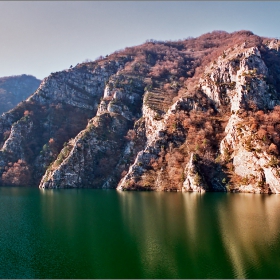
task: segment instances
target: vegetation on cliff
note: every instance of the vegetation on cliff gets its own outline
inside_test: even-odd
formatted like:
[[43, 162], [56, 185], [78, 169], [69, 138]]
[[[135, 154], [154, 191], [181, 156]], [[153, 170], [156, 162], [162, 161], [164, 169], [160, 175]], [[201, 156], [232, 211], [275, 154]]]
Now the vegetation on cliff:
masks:
[[256, 36], [250, 30], [231, 33], [215, 31], [195, 38], [175, 42], [150, 40], [141, 45], [124, 49], [92, 62], [83, 63], [65, 71], [53, 73], [45, 79], [33, 95], [0, 118], [1, 146], [0, 158], [1, 182], [5, 185], [38, 185], [42, 188], [90, 187], [95, 188], [117, 188], [121, 190], [175, 190], [198, 191], [241, 191], [267, 193], [280, 193], [279, 157], [280, 95], [280, 57], [278, 40]]

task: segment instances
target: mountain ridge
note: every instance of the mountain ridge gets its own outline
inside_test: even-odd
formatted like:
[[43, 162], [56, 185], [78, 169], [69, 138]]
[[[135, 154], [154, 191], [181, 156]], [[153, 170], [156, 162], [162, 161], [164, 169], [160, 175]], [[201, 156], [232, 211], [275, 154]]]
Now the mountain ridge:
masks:
[[41, 188], [115, 188], [119, 190], [220, 191], [266, 193], [280, 193], [279, 157], [280, 139], [280, 60], [279, 47], [280, 43], [277, 39], [260, 37], [249, 31], [228, 32], [216, 31], [195, 38], [174, 42], [161, 42], [150, 40], [142, 45], [128, 48], [92, 62], [82, 63], [72, 68], [52, 74], [44, 80], [33, 95], [0, 118], [1, 149], [0, 153], [1, 185], [37, 185]]
[[41, 82], [42, 81], [31, 75], [22, 74], [24, 75], [10, 76], [0, 78], [0, 114], [1, 114], [15, 107], [20, 102], [28, 97], [35, 92]]

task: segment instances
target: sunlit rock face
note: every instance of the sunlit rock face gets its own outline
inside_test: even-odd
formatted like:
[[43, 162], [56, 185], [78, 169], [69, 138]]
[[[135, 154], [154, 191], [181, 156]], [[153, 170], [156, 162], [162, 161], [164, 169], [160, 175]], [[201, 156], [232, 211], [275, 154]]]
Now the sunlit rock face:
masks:
[[[227, 125], [224, 130], [224, 136], [219, 145], [217, 152], [220, 156], [220, 167], [226, 172], [219, 178], [204, 179], [205, 171], [201, 170], [199, 161], [193, 161], [195, 154], [191, 153], [189, 160], [184, 162], [184, 169], [181, 189], [185, 191], [223, 191], [228, 190], [241, 192], [264, 193], [279, 193], [280, 179], [277, 165], [274, 161], [276, 155], [266, 151], [265, 144], [248, 125], [248, 120], [241, 115], [241, 110], [250, 110], [253, 119], [256, 112], [271, 110], [279, 104], [279, 94], [275, 88], [271, 90], [271, 85], [265, 81], [269, 71], [257, 47], [245, 48], [243, 45], [232, 50], [224, 51], [222, 56], [218, 57], [217, 61], [210, 63], [199, 82], [201, 93], [206, 95], [211, 101], [217, 111], [228, 107]], [[117, 189], [124, 189], [130, 185], [134, 188], [135, 181], [140, 177], [145, 178], [143, 174], [152, 172], [147, 171], [147, 165], [142, 162], [149, 162], [158, 157], [159, 151], [158, 142], [168, 144], [166, 137], [161, 137], [166, 129], [169, 116], [178, 114], [184, 106], [184, 111], [203, 111], [202, 104], [193, 102], [189, 99], [181, 99], [173, 104], [163, 120], [157, 121], [153, 113], [144, 106], [143, 113], [146, 120], [146, 129], [148, 136], [147, 148], [137, 157], [134, 164], [119, 185]], [[161, 189], [166, 180], [162, 179], [162, 169], [156, 176], [154, 173], [154, 181], [149, 178], [152, 187]], [[238, 184], [228, 184], [228, 175], [237, 177]], [[230, 164], [232, 169], [229, 173], [225, 166]], [[168, 183], [172, 182], [176, 178], [170, 178]], [[166, 185], [167, 190], [173, 188]], [[143, 154], [148, 160], [144, 161]], [[181, 172], [180, 168], [176, 168]]]
[[203, 178], [200, 173], [196, 164], [196, 159], [193, 157], [196, 155], [192, 154], [190, 160], [190, 161], [186, 167], [185, 174], [186, 172], [186, 178], [184, 182], [183, 181], [183, 186], [184, 190], [189, 191], [205, 192], [207, 190], [207, 186], [204, 181]]
[[280, 58], [278, 41], [259, 37], [247, 31], [231, 33], [215, 32], [179, 42], [148, 42], [140, 46], [126, 49], [94, 62], [79, 64], [73, 68], [52, 74], [44, 80], [33, 95], [0, 118], [0, 131], [1, 139], [0, 166], [3, 186], [11, 184], [11, 178], [23, 174], [22, 165], [29, 171], [25, 185], [37, 185], [41, 188], [115, 188], [122, 190], [191, 191], [199, 192], [220, 191], [263, 193], [280, 193], [279, 159], [280, 139], [280, 106]]
[[[109, 80], [107, 85], [104, 90], [102, 98], [95, 117], [90, 120], [86, 128], [77, 135], [68, 146], [68, 151], [62, 150], [59, 156], [61, 160], [56, 160], [49, 168], [43, 177], [40, 184], [39, 188], [62, 188], [73, 187], [80, 188], [85, 187], [90, 188], [114, 188], [119, 179], [120, 173], [124, 171], [125, 167], [129, 161], [129, 158], [133, 152], [130, 151], [132, 144], [127, 141], [125, 137], [129, 129], [132, 128], [133, 119], [139, 119], [141, 95], [143, 92], [143, 83], [141, 79], [129, 77], [129, 81], [134, 84], [132, 89], [127, 83], [128, 78], [124, 76], [112, 75]], [[122, 84], [122, 88], [116, 88], [116, 81]]]
[[[207, 73], [209, 79], [202, 82], [202, 88], [209, 97], [213, 99], [218, 109], [223, 102], [231, 105], [231, 115], [225, 129], [226, 137], [221, 141], [220, 148], [220, 152], [223, 157], [229, 157], [233, 164], [234, 172], [243, 179], [240, 185], [235, 187], [236, 191], [259, 193], [264, 192], [265, 185], [265, 192], [280, 193], [280, 178], [278, 174], [277, 166], [271, 162], [275, 156], [273, 153], [266, 153], [264, 146], [263, 139], [260, 139], [248, 124], [248, 120], [244, 119], [239, 112], [240, 109], [251, 110], [254, 112], [260, 111], [273, 110], [275, 106], [279, 105], [279, 93], [274, 89], [270, 90], [270, 85], [265, 81], [269, 71], [261, 57], [260, 52], [256, 46], [245, 50], [239, 49], [235, 49], [233, 53], [224, 52], [223, 58], [218, 60], [218, 66], [213, 68], [211, 74]], [[230, 89], [225, 91], [221, 85], [228, 84]], [[250, 121], [254, 118], [253, 113]], [[224, 155], [230, 152], [230, 155]]]
[[268, 74], [268, 69], [261, 57], [260, 52], [256, 46], [248, 49], [237, 48], [233, 51], [229, 50], [224, 52], [222, 57], [220, 57], [215, 64], [213, 63], [206, 69], [205, 78], [201, 80], [201, 86], [204, 92], [214, 101], [217, 106], [224, 104], [231, 104], [231, 111], [236, 111], [243, 108], [252, 107], [260, 109], [273, 109], [275, 105], [279, 104], [278, 95], [268, 94], [269, 85], [264, 81]]

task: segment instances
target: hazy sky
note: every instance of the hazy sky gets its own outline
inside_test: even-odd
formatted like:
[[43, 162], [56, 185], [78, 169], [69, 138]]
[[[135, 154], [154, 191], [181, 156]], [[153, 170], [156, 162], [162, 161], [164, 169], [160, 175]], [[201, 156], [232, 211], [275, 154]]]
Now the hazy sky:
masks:
[[241, 30], [250, 30], [258, 35], [270, 37], [280, 37], [279, 27], [280, 23], [280, 2], [208, 1], [138, 1], [107, 1], [56, 1], [25, 1], [21, 2], [13, 1], [9, 2], [0, 1], [0, 77], [23, 74], [30, 74], [42, 79], [52, 72], [60, 71], [87, 59], [95, 59], [99, 56], [109, 54], [117, 50], [143, 43], [148, 39], [165, 40], [172, 40], [183, 39], [189, 36], [195, 37], [214, 30], [223, 30], [230, 32]]

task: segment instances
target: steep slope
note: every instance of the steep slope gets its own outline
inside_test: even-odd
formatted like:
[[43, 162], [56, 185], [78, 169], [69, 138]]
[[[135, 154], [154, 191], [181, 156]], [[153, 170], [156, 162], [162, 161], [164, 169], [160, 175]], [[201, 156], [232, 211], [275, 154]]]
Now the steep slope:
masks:
[[[112, 62], [105, 65], [99, 65], [95, 63], [77, 65], [74, 69], [53, 73], [43, 81], [35, 93], [25, 101], [20, 103], [17, 107], [6, 113], [0, 119], [0, 130], [2, 137], [1, 141], [0, 162], [2, 174], [2, 183], [9, 185], [18, 184], [23, 185], [38, 184], [45, 171], [48, 166], [58, 155], [64, 144], [77, 135], [80, 131], [86, 127], [88, 120], [96, 114], [99, 102], [103, 92], [106, 82], [112, 74], [116, 73], [121, 64], [117, 62]], [[20, 177], [21, 169], [16, 167], [19, 160], [24, 162], [25, 168], [28, 172], [25, 179], [14, 181], [19, 183], [14, 183], [13, 178]]]
[[41, 81], [33, 76], [29, 75], [21, 75], [17, 76], [13, 76], [5, 77], [0, 78], [0, 114], [8, 111], [13, 108], [28, 97], [35, 92], [35, 90], [40, 86]]
[[[225, 131], [226, 135], [220, 145], [221, 159], [228, 162], [232, 171], [230, 175], [238, 181], [233, 183], [232, 189], [236, 191], [257, 192], [267, 192], [280, 193], [280, 178], [278, 174], [277, 162], [278, 148], [279, 143], [277, 139], [278, 134], [275, 127], [280, 119], [279, 111], [280, 97], [279, 89], [275, 88], [274, 85], [268, 82], [269, 71], [257, 48], [253, 47], [243, 51], [238, 49], [233, 52], [226, 53], [227, 59], [220, 60], [217, 66], [207, 73], [210, 78], [203, 81], [202, 89], [218, 104], [225, 102], [229, 102], [231, 106], [231, 115]], [[266, 116], [270, 120], [269, 127], [263, 122], [259, 120], [259, 116], [270, 111]], [[279, 43], [274, 41], [275, 45], [270, 44], [269, 49], [278, 49]], [[224, 89], [225, 85], [230, 85], [226, 92]], [[222, 94], [214, 97], [217, 92]]]
[[[280, 179], [278, 169], [278, 158], [279, 132], [275, 129], [280, 119], [279, 110], [280, 98], [279, 91], [273, 85], [268, 82], [269, 71], [257, 47], [246, 48], [244, 44], [223, 52], [222, 56], [208, 66], [198, 84], [197, 93], [207, 98], [210, 104], [203, 108], [202, 103], [207, 104], [207, 100], [195, 103], [193, 98], [185, 97], [176, 102], [160, 124], [154, 117], [151, 121], [152, 114], [143, 109], [151, 135], [144, 150], [139, 153], [134, 163], [130, 168], [128, 173], [119, 184], [118, 189], [134, 189], [146, 187], [150, 189], [180, 189], [188, 191], [237, 191], [267, 193], [280, 193]], [[228, 122], [222, 135], [218, 133], [221, 128], [221, 122]], [[268, 49], [278, 49], [279, 43], [274, 40], [274, 46], [271, 42]], [[197, 117], [200, 121], [192, 126], [187, 123], [192, 121]], [[269, 126], [260, 120], [260, 115], [269, 122]], [[170, 123], [174, 126], [173, 131], [169, 132]], [[218, 121], [218, 128], [213, 120]], [[210, 146], [214, 137], [214, 145]], [[192, 149], [195, 142], [197, 147]], [[279, 54], [275, 53], [277, 59]]]
[[127, 149], [125, 137], [129, 129], [133, 127], [133, 120], [138, 119], [141, 114], [141, 99], [144, 87], [143, 81], [137, 78], [127, 77], [123, 75], [112, 75], [104, 91], [104, 95], [101, 100], [97, 114], [88, 124], [85, 130], [81, 131], [72, 142], [71, 142], [62, 150], [57, 159], [49, 168], [43, 178], [40, 185], [41, 188], [66, 187], [93, 187], [97, 188], [101, 187], [112, 188], [117, 184], [120, 174], [125, 168], [129, 159], [125, 154]]
[[211, 191], [236, 191], [266, 193], [280, 193], [280, 179], [278, 170], [280, 141], [280, 57], [278, 40], [259, 37], [248, 31], [230, 33], [215, 32], [177, 42], [162, 42], [150, 41], [140, 46], [124, 49], [92, 63], [80, 64], [66, 71], [54, 73], [44, 80], [36, 92], [27, 100], [0, 118], [2, 138], [2, 147], [0, 155], [0, 165], [2, 169], [2, 184], [11, 185], [39, 184], [39, 188], [116, 188], [120, 190]]

